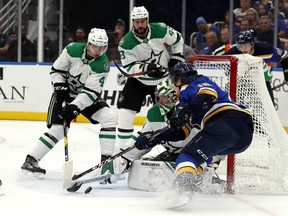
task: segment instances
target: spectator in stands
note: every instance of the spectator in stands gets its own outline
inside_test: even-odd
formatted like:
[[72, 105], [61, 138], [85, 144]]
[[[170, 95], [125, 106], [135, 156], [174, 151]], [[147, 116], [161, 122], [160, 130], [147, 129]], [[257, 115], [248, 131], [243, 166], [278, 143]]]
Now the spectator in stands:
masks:
[[[263, 16], [259, 18], [259, 27], [255, 32], [255, 36], [257, 40], [257, 41], [261, 41], [266, 42], [272, 45], [273, 45], [274, 36], [274, 32], [272, 28], [271, 27], [270, 20], [268, 16]], [[279, 37], [278, 39], [278, 44], [280, 44]]]
[[[233, 14], [233, 35], [238, 34], [240, 31], [241, 30], [239, 24], [236, 19], [234, 12]], [[225, 26], [229, 28], [230, 24], [229, 25], [230, 19], [230, 11], [228, 10], [226, 10], [224, 17], [224, 21], [221, 27], [224, 27]]]
[[[57, 36], [57, 38], [51, 42], [50, 49], [50, 58], [53, 63], [58, 57], [59, 55], [59, 27], [56, 32]], [[73, 42], [73, 38], [68, 36], [68, 33], [65, 26], [63, 26], [63, 41], [62, 48], [64, 49], [69, 43]]]
[[205, 35], [207, 42], [207, 47], [204, 48], [203, 53], [205, 55], [211, 55], [213, 51], [222, 45], [222, 43], [218, 39], [217, 35], [215, 31], [208, 31]]
[[193, 50], [195, 53], [196, 54], [200, 54], [199, 50], [197, 50], [197, 39], [195, 34], [195, 37], [192, 38], [192, 41], [191, 46]]
[[249, 28], [254, 30], [255, 31], [258, 27], [258, 18], [259, 20], [258, 12], [253, 8], [249, 8], [246, 12], [246, 18], [249, 22]]
[[87, 43], [86, 32], [85, 28], [81, 26], [78, 26], [75, 31], [74, 36], [74, 42], [78, 42]]
[[[248, 30], [249, 30], [250, 26], [249, 27], [249, 22], [245, 17], [242, 21], [241, 19], [240, 26], [241, 31]], [[235, 44], [237, 39], [240, 32], [238, 33], [237, 34], [233, 36], [233, 41], [232, 39], [233, 44]]]
[[8, 61], [7, 56], [7, 52], [9, 47], [10, 41], [10, 39], [8, 35], [4, 33], [2, 32], [4, 32], [4, 28], [0, 25], [0, 61]]
[[196, 19], [196, 24], [199, 31], [197, 32], [196, 39], [196, 48], [200, 54], [204, 49], [206, 46], [207, 48], [207, 43], [205, 35], [208, 31], [214, 31], [216, 34], [218, 38], [220, 34], [219, 31], [219, 29], [214, 25], [210, 23], [208, 25], [206, 21], [202, 16]]
[[[44, 32], [43, 36], [44, 48], [43, 46], [44, 50], [43, 54], [44, 56], [44, 62], [52, 62], [51, 58], [49, 57], [51, 57], [50, 50], [51, 44], [52, 42], [48, 35], [47, 29], [45, 28], [44, 27]], [[37, 53], [37, 39], [36, 37], [33, 41], [33, 44], [35, 49], [35, 53]]]
[[288, 17], [288, 8], [286, 7], [285, 6], [284, 0], [279, 0], [278, 6], [279, 10], [279, 12], [283, 14], [285, 17], [286, 20]]
[[267, 9], [265, 5], [261, 4], [259, 4], [257, 8], [256, 9], [257, 13], [258, 12], [259, 17], [264, 16], [268, 16], [269, 15]]
[[[284, 21], [282, 16], [278, 16], [278, 26], [277, 33], [280, 39], [281, 38], [286, 38], [287, 28], [285, 21]], [[269, 17], [271, 22], [271, 28], [274, 28], [274, 13], [275, 9], [273, 8], [272, 7], [269, 13]]]
[[18, 40], [17, 39], [17, 33], [14, 31], [10, 31], [9, 34], [10, 42]]
[[[27, 37], [27, 28], [24, 26], [22, 26], [22, 36], [21, 55], [21, 61], [24, 62], [32, 62], [36, 60], [36, 57], [34, 53], [35, 49], [34, 45], [33, 44]], [[11, 42], [8, 49], [7, 54], [9, 61], [11, 61], [16, 62], [18, 59], [18, 40], [16, 40]]]
[[234, 12], [237, 22], [239, 22], [240, 24], [240, 22], [244, 17], [245, 19], [246, 13], [246, 12], [251, 6], [251, 0], [240, 0], [240, 8], [237, 8], [232, 11]]
[[256, 11], [257, 9], [258, 8], [260, 4], [264, 5], [264, 8], [265, 6], [267, 12], [269, 12], [271, 8], [275, 7], [273, 6], [273, 2], [268, 0], [259, 0], [261, 1], [257, 1], [253, 4], [252, 8], [253, 7]]
[[225, 26], [223, 26], [220, 30], [220, 42], [221, 42], [219, 47], [218, 47], [210, 54], [215, 55], [223, 55], [230, 49], [231, 45], [229, 43], [229, 28]]
[[195, 51], [190, 46], [186, 44], [184, 44], [183, 51], [183, 55], [185, 58], [185, 60], [187, 63], [189, 56], [194, 55], [196, 55]]
[[108, 32], [109, 41], [108, 39], [108, 48], [106, 53], [109, 59], [110, 63], [113, 63], [112, 59], [113, 61], [114, 59], [117, 63], [121, 63], [120, 59], [120, 55], [118, 50], [118, 46], [120, 41], [124, 35], [125, 33], [125, 24], [124, 20], [118, 18], [115, 24], [114, 29], [115, 30]]

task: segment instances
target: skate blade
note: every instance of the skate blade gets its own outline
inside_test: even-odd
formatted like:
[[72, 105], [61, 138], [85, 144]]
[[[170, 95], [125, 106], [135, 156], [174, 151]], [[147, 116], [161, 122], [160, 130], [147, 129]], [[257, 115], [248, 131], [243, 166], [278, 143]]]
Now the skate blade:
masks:
[[26, 170], [22, 170], [22, 174], [25, 176], [30, 177], [41, 179], [43, 179], [45, 175], [45, 174], [38, 172], [33, 172]]

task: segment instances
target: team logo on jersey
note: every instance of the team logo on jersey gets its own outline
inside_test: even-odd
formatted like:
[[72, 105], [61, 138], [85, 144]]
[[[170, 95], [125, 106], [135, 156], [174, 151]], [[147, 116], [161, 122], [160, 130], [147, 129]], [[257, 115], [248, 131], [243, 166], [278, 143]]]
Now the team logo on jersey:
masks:
[[159, 63], [163, 52], [163, 50], [157, 54], [156, 55], [152, 49], [152, 51], [150, 56], [151, 57], [146, 60], [143, 61], [146, 63], [150, 63], [161, 64]]

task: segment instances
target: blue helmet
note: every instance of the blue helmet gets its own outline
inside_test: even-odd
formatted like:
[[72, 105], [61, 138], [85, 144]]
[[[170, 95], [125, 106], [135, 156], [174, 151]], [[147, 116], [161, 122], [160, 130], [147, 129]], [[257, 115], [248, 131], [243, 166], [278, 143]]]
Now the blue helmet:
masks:
[[236, 42], [237, 44], [254, 43], [254, 31], [252, 30], [243, 30], [245, 31], [241, 31], [238, 36]]
[[181, 78], [181, 85], [189, 83], [187, 82], [189, 77], [197, 75], [198, 73], [196, 69], [192, 64], [186, 63], [178, 63], [171, 69], [169, 73], [171, 79], [174, 83], [179, 79], [177, 78]]

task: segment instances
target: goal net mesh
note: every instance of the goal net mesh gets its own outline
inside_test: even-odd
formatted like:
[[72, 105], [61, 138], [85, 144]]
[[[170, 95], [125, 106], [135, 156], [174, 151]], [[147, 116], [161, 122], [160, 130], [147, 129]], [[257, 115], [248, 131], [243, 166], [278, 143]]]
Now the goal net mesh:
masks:
[[229, 93], [231, 97], [238, 103], [244, 104], [251, 110], [254, 122], [254, 131], [252, 144], [245, 152], [235, 155], [231, 155], [232, 161], [229, 159], [227, 165], [227, 170], [222, 168], [218, 171], [227, 173], [227, 180], [234, 192], [263, 191], [288, 191], [288, 168], [287, 164], [288, 156], [288, 136], [281, 123], [268, 93], [264, 77], [263, 62], [261, 58], [254, 57], [245, 53], [244, 55], [224, 56], [194, 56], [189, 59], [189, 62], [194, 64], [199, 73], [209, 77]]

